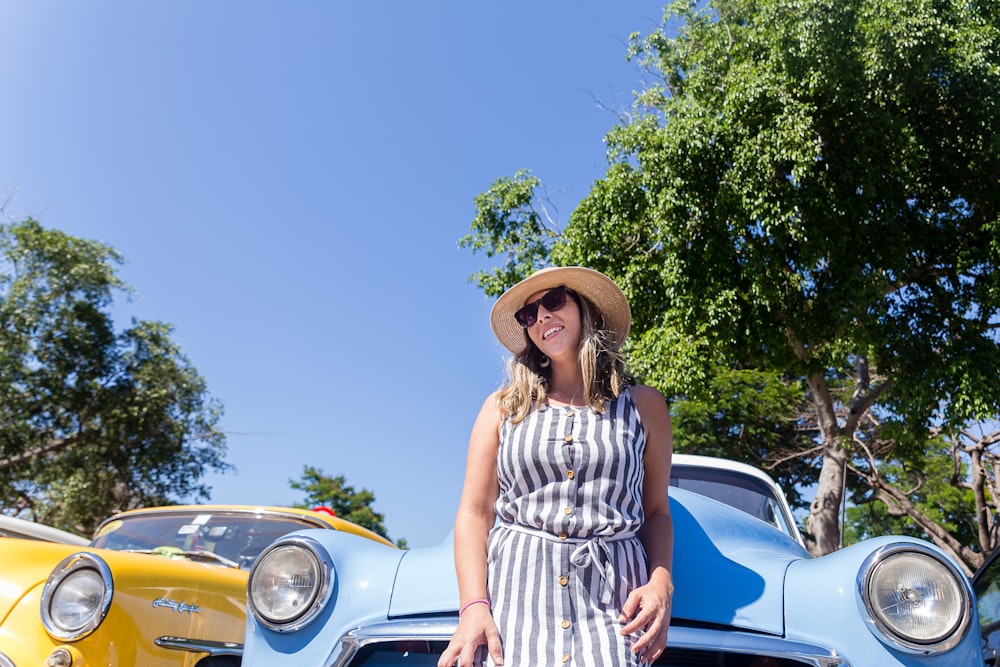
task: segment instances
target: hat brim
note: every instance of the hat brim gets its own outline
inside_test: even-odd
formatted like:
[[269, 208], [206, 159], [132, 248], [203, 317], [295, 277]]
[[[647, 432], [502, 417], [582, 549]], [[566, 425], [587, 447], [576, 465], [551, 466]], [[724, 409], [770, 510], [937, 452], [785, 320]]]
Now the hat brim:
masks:
[[525, 305], [528, 298], [535, 293], [564, 285], [572, 291], [585, 297], [594, 305], [604, 319], [603, 329], [614, 334], [614, 347], [621, 347], [630, 330], [631, 313], [627, 298], [615, 282], [600, 272], [584, 267], [549, 267], [538, 271], [507, 290], [493, 306], [490, 317], [492, 329], [501, 344], [516, 355], [524, 351], [528, 345], [525, 329], [515, 320], [514, 313]]

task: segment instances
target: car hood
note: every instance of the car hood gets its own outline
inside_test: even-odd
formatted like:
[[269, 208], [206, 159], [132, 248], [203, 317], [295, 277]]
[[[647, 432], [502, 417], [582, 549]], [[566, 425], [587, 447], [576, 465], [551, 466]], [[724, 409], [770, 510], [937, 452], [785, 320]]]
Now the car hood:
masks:
[[[34, 589], [43, 586], [52, 572], [64, 558], [77, 553], [92, 553], [105, 561], [113, 574], [116, 601], [120, 602], [135, 597], [140, 607], [168, 605], [175, 602], [192, 607], [208, 606], [225, 608], [226, 613], [243, 619], [247, 571], [222, 566], [148, 555], [4, 537], [0, 542], [0, 562], [7, 566], [0, 581], [0, 624], [18, 603]], [[213, 601], [209, 606], [205, 603], [210, 597]]]
[[405, 551], [397, 571], [390, 602], [389, 617], [406, 616], [421, 614], [446, 613], [458, 612], [459, 599], [453, 554], [453, 535], [449, 535], [448, 539], [436, 547], [412, 549]]
[[[671, 510], [674, 526], [674, 560], [673, 575], [675, 590], [672, 615], [675, 623], [681, 621], [722, 625], [780, 635], [784, 629], [783, 589], [786, 570], [790, 562], [810, 557], [801, 545], [777, 529], [740, 511], [699, 495], [679, 489], [671, 489]], [[437, 547], [408, 550], [401, 560], [393, 588], [389, 612], [390, 617], [457, 612], [459, 601], [453, 561], [451, 536]]]

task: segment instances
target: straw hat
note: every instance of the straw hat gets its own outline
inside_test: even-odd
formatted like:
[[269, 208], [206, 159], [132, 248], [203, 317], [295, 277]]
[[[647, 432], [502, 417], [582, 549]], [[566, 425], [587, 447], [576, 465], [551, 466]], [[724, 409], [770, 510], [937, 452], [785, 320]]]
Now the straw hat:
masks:
[[585, 267], [549, 267], [538, 271], [507, 290], [493, 306], [490, 318], [493, 331], [502, 345], [516, 355], [522, 352], [528, 345], [524, 328], [515, 320], [514, 313], [525, 305], [528, 298], [537, 292], [564, 285], [575, 293], [585, 296], [596, 308], [604, 319], [603, 330], [613, 332], [616, 348], [623, 343], [630, 329], [631, 311], [625, 295], [615, 282], [600, 272]]

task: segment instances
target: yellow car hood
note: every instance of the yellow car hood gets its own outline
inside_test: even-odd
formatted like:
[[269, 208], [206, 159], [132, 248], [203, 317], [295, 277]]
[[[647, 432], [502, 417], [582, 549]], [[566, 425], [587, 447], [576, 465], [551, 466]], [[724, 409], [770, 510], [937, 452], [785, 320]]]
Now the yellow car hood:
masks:
[[0, 650], [17, 664], [42, 664], [51, 651], [63, 643], [48, 636], [41, 622], [40, 603], [43, 586], [53, 569], [68, 555], [83, 552], [92, 553], [105, 561], [113, 579], [113, 602], [103, 623], [91, 634], [70, 644], [86, 665], [180, 665], [195, 654], [160, 645], [157, 640], [176, 637], [186, 640], [221, 642], [237, 647], [242, 645], [245, 624], [247, 571], [229, 567], [160, 556], [2, 538], [0, 542]]

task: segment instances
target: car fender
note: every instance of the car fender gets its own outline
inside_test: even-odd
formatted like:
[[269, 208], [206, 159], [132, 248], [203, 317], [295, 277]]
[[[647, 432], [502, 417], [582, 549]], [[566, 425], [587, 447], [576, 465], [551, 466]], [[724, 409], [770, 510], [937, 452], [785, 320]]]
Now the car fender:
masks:
[[[948, 556], [927, 541], [901, 536], [888, 536], [869, 539], [824, 556], [790, 564], [786, 579], [787, 636], [791, 639], [828, 646], [855, 665], [879, 664], [883, 665], [982, 665], [981, 641], [978, 619], [973, 609], [971, 621], [961, 642], [951, 650], [939, 655], [915, 655], [883, 643], [870, 630], [866, 621], [868, 616], [861, 607], [858, 581], [867, 559], [879, 550], [898, 545], [913, 545], [920, 549], [932, 551], [945, 561], [954, 564]], [[974, 599], [967, 577], [955, 566], [962, 585], [967, 587], [970, 599]], [[898, 662], [887, 662], [887, 656], [893, 656]]]

